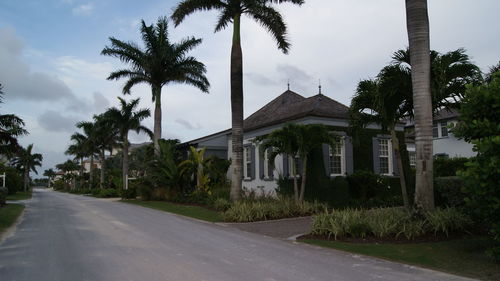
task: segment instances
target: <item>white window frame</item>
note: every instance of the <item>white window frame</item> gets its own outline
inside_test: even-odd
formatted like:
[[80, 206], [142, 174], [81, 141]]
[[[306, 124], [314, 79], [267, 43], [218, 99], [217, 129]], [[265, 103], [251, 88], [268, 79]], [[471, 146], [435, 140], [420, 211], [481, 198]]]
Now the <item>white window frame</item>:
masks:
[[[439, 138], [440, 134], [440, 126], [439, 122], [435, 121], [434, 121], [432, 125], [432, 135], [433, 139], [435, 139]], [[434, 136], [434, 130], [436, 130], [437, 131], [436, 136]]]
[[249, 180], [251, 179], [249, 175], [248, 166], [248, 164], [252, 165], [251, 160], [251, 148], [250, 146], [245, 146], [244, 148], [243, 159], [244, 167], [243, 165], [244, 178], [245, 180]]
[[[294, 178], [294, 175], [292, 175], [292, 161], [295, 161], [296, 158], [297, 162], [295, 163], [298, 164], [298, 161], [300, 161], [298, 154], [293, 157], [290, 155], [288, 155], [288, 166], [289, 176], [290, 178]], [[298, 170], [299, 167], [296, 164], [296, 173], [295, 178], [300, 178], [301, 176], [301, 171]]]
[[[340, 140], [341, 149], [340, 150], [340, 155], [333, 155], [333, 150], [331, 146], [329, 146], [329, 157], [330, 175], [332, 177], [338, 176], [342, 176], [346, 175], [346, 169], [345, 146], [345, 137], [341, 137]], [[333, 156], [340, 156], [341, 172], [340, 174], [332, 173], [332, 168], [333, 170], [332, 164], [331, 166], [332, 160], [331, 162]]]
[[415, 168], [416, 166], [416, 151], [408, 151], [409, 160], [409, 164], [411, 168], [412, 167]]
[[[445, 120], [446, 121], [440, 121], [439, 124], [440, 129], [439, 132], [441, 138], [448, 138], [449, 136], [449, 131], [447, 127], [449, 123]], [[446, 135], [443, 135], [443, 130], [446, 130]], [[445, 124], [444, 128], [443, 125], [443, 124]]]
[[379, 139], [379, 156], [378, 154], [379, 160], [379, 167], [381, 170], [380, 162], [380, 158], [382, 157], [380, 153], [381, 150], [380, 149], [381, 141], [387, 141], [387, 145], [388, 153], [387, 157], [388, 159], [388, 173], [384, 173], [380, 172], [381, 175], [392, 176], [394, 175], [393, 164], [393, 157], [392, 140], [390, 139]]

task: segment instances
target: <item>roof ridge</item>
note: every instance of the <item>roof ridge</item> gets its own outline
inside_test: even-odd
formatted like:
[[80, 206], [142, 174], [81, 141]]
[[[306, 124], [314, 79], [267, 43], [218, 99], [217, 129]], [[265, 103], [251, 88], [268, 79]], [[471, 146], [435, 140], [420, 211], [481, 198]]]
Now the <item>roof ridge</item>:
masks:
[[317, 94], [313, 96], [307, 98], [305, 99], [315, 98], [319, 96], [322, 97], [324, 97], [346, 108], [347, 109], [349, 109], [349, 106], [347, 106], [334, 99], [327, 96], [321, 93], [320, 93], [318, 94]]
[[290, 93], [299, 97], [303, 98], [303, 100], [308, 99], [303, 96], [295, 92], [290, 90], [287, 90], [269, 102], [247, 117], [245, 120], [250, 118], [260, 112], [268, 108], [277, 101], [285, 95], [285, 94]]

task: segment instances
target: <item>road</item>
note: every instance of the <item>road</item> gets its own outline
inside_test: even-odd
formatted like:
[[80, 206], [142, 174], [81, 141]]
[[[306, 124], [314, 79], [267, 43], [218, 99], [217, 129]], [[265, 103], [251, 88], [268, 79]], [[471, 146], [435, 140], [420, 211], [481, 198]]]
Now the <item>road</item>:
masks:
[[51, 281], [70, 281], [89, 280], [93, 281], [158, 280], [254, 281], [259, 280], [265, 281], [280, 280], [286, 281], [327, 280], [460, 280], [459, 277], [419, 268], [283, 240], [246, 232], [233, 228], [194, 220], [138, 206], [81, 196], [36, 189], [15, 232], [0, 245], [0, 281], [44, 280]]

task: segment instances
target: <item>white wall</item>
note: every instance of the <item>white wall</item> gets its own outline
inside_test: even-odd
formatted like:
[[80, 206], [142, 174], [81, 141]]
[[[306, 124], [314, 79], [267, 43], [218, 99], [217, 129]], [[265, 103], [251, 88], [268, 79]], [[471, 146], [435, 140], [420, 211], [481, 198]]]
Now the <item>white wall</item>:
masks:
[[433, 151], [434, 155], [443, 153], [448, 155], [450, 158], [455, 157], [472, 157], [476, 156], [476, 152], [472, 151], [473, 144], [465, 142], [464, 140], [460, 140], [455, 137], [452, 133], [449, 133], [448, 137], [443, 138], [439, 138], [433, 139]]

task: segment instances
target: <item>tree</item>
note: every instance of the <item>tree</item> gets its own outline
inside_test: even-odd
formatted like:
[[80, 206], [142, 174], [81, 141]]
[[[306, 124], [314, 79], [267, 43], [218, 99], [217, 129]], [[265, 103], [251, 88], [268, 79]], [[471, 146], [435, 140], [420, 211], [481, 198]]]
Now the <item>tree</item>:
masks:
[[106, 114], [100, 114], [93, 117], [95, 124], [95, 141], [97, 148], [99, 152], [99, 156], [101, 165], [100, 172], [100, 189], [104, 188], [104, 181], [106, 165], [105, 156], [105, 151], [107, 150], [112, 151], [113, 147], [115, 147], [117, 143], [118, 133], [117, 129], [111, 121], [106, 116]]
[[432, 116], [431, 75], [430, 45], [429, 32], [429, 23], [427, 5], [427, 0], [406, 0], [406, 13], [410, 55], [410, 59], [412, 70], [412, 81], [414, 112], [415, 128], [416, 164], [416, 183], [414, 204], [418, 209], [429, 210], [434, 209], [433, 170]]
[[80, 161], [80, 165], [79, 174], [80, 180], [79, 187], [83, 187], [83, 175], [84, 171], [83, 170], [84, 168], [83, 159], [88, 156], [88, 154], [86, 146], [87, 137], [84, 135], [79, 133], [75, 133], [71, 136], [71, 141], [72, 139], [73, 143], [69, 145], [69, 146], [65, 152], [65, 154], [69, 155], [73, 155], [74, 157]]
[[219, 13], [218, 21], [215, 27], [215, 33], [226, 28], [231, 22], [233, 25], [233, 35], [232, 39], [230, 76], [231, 88], [232, 135], [232, 169], [231, 190], [230, 195], [232, 201], [240, 200], [243, 174], [243, 58], [241, 46], [240, 25], [241, 27], [241, 16], [246, 14], [270, 32], [276, 41], [279, 49], [286, 54], [290, 48], [290, 44], [286, 38], [287, 28], [280, 13], [270, 5], [273, 3], [280, 4], [286, 2], [302, 5], [305, 0], [209, 0], [205, 1], [195, 0], [183, 0], [178, 5], [171, 16], [177, 26], [189, 15], [195, 12], [207, 10], [217, 10]]
[[202, 191], [208, 192], [209, 190], [208, 181], [209, 183], [209, 178], [205, 171], [208, 164], [208, 159], [205, 158], [205, 154], [206, 148], [203, 148], [198, 150], [194, 147], [190, 145], [190, 149], [188, 158], [179, 164], [179, 168], [181, 169], [181, 175], [187, 174], [196, 179], [196, 189]]
[[21, 170], [23, 171], [24, 181], [24, 191], [26, 192], [28, 188], [29, 182], [29, 175], [30, 171], [35, 172], [33, 173], [38, 174], [36, 168], [37, 166], [41, 166], [41, 163], [43, 159], [42, 155], [38, 153], [32, 153], [33, 145], [32, 143], [25, 148], [20, 149], [17, 156], [13, 160], [13, 164]]
[[56, 174], [55, 173], [53, 169], [48, 169], [44, 171], [43, 176], [47, 177], [48, 183], [48, 188], [50, 188], [50, 185], [52, 180]]
[[396, 126], [401, 119], [410, 115], [412, 111], [411, 100], [411, 92], [405, 91], [398, 91], [404, 80], [399, 80], [395, 74], [402, 73], [398, 66], [390, 66], [385, 68], [379, 75], [377, 79], [360, 81], [355, 94], [351, 101], [350, 112], [350, 125], [355, 131], [372, 123], [380, 124], [383, 130], [388, 130], [391, 135], [391, 139], [395, 152], [396, 160], [401, 170], [400, 175], [400, 182], [404, 206], [409, 209], [410, 207], [407, 191], [404, 167], [401, 156], [401, 147], [396, 134]]
[[[76, 133], [71, 137], [73, 138], [82, 145], [83, 152], [85, 156], [90, 158], [89, 179], [90, 188], [94, 188], [94, 159], [96, 155], [97, 155], [99, 151], [97, 141], [97, 135], [98, 131], [95, 122], [89, 121], [83, 121], [76, 124], [77, 128], [82, 129], [82, 133]], [[83, 176], [83, 174], [80, 175]]]
[[117, 130], [122, 143], [122, 170], [123, 188], [127, 189], [127, 181], [129, 166], [128, 167], [129, 148], [128, 133], [132, 130], [138, 133], [143, 132], [152, 137], [153, 133], [147, 128], [141, 125], [142, 121], [150, 116], [150, 112], [149, 109], [136, 109], [139, 103], [139, 99], [135, 99], [127, 103], [127, 101], [119, 97], [120, 104], [120, 108], [115, 107], [108, 109], [104, 116], [112, 123]]
[[163, 86], [174, 83], [180, 83], [194, 86], [207, 93], [210, 85], [205, 75], [206, 71], [205, 65], [187, 54], [203, 41], [193, 37], [182, 40], [180, 43], [171, 43], [168, 37], [168, 24], [167, 19], [162, 17], [158, 19], [156, 26], [148, 26], [142, 20], [141, 35], [146, 49], [142, 49], [134, 43], [121, 41], [112, 37], [109, 38], [112, 46], [103, 48], [101, 54], [118, 58], [122, 61], [130, 65], [131, 69], [124, 69], [112, 72], [107, 80], [117, 80], [121, 78], [128, 79], [123, 88], [123, 94], [130, 94], [131, 88], [136, 85], [142, 83], [150, 84], [152, 91], [152, 99], [155, 104], [154, 119], [154, 135], [153, 140], [156, 154], [159, 154], [159, 146], [158, 142], [161, 137], [162, 126], [161, 123], [162, 112], [161, 105], [161, 95]]
[[56, 165], [56, 168], [63, 172], [64, 172], [63, 179], [65, 182], [68, 181], [73, 182], [71, 186], [71, 190], [72, 189], [76, 188], [76, 182], [74, 172], [80, 169], [80, 165], [79, 165], [75, 162], [71, 160], [68, 160], [64, 162]]
[[256, 138], [256, 142], [262, 142], [259, 151], [263, 154], [268, 148], [270, 152], [269, 159], [270, 164], [274, 163], [276, 156], [280, 154], [284, 157], [292, 156], [293, 157], [298, 156], [302, 163], [301, 180], [301, 185], [299, 191], [297, 176], [297, 169], [295, 161], [291, 161], [292, 167], [292, 175], [294, 183], [294, 194], [296, 202], [302, 202], [304, 198], [307, 175], [307, 163], [309, 155], [313, 150], [319, 147], [323, 144], [327, 144], [333, 147], [340, 138], [331, 132], [326, 126], [319, 124], [314, 124], [304, 125], [289, 123], [282, 128], [274, 131], [268, 135]]
[[477, 153], [476, 157], [470, 159], [466, 165], [466, 169], [459, 174], [464, 180], [464, 189], [467, 195], [466, 203], [478, 222], [487, 227], [497, 243], [489, 252], [500, 261], [500, 190], [498, 182], [500, 175], [500, 127], [497, 122], [500, 118], [500, 71], [496, 71], [484, 85], [468, 87], [463, 103], [460, 109], [460, 121], [453, 130], [456, 136], [474, 144], [474, 149]]
[[[19, 137], [27, 134], [28, 132], [23, 128], [25, 125], [23, 120], [17, 116], [13, 114], [0, 114], [0, 155], [13, 156], [16, 151], [20, 149], [17, 139]], [[3, 95], [2, 86], [0, 83], [0, 104], [3, 103]]]

